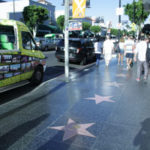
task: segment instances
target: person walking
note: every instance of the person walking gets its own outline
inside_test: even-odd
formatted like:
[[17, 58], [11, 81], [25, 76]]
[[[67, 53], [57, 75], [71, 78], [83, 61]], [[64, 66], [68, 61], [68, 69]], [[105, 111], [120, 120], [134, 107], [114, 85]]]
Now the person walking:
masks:
[[144, 36], [141, 36], [140, 39], [139, 43], [137, 43], [135, 54], [134, 59], [135, 62], [136, 60], [136, 56], [138, 60], [137, 65], [137, 77], [136, 79], [138, 83], [141, 79], [142, 68], [143, 70], [144, 68], [144, 80], [145, 84], [147, 82], [148, 74], [148, 64], [146, 58], [147, 46], [147, 42]]
[[130, 69], [133, 62], [134, 52], [135, 46], [134, 42], [129, 35], [127, 40], [125, 40], [124, 46], [126, 58], [127, 69]]
[[102, 43], [100, 43], [99, 39], [95, 41], [97, 42], [94, 43], [94, 47], [96, 58], [96, 66], [99, 66], [100, 59], [101, 55]]
[[103, 44], [103, 52], [105, 60], [105, 64], [108, 68], [111, 58], [112, 58], [112, 54], [114, 47], [114, 45], [112, 41], [111, 41], [109, 36], [107, 36], [106, 39]]
[[124, 53], [124, 42], [125, 42], [123, 37], [122, 37], [119, 42], [119, 46], [118, 59], [118, 64], [119, 66], [121, 61], [121, 65], [123, 65], [123, 61]]

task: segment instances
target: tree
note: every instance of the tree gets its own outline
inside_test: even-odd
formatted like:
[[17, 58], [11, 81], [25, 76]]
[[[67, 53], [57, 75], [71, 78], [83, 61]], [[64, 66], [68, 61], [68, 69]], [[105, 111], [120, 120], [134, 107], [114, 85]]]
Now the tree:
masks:
[[82, 27], [84, 31], [86, 30], [90, 30], [91, 24], [87, 22], [82, 22]]
[[96, 33], [100, 32], [100, 26], [91, 26], [90, 29], [92, 32]]
[[65, 29], [64, 28], [64, 25], [65, 17], [66, 16], [62, 15], [58, 17], [56, 22], [57, 22], [58, 25], [61, 30]]
[[38, 25], [42, 24], [43, 22], [49, 18], [48, 15], [48, 10], [40, 6], [32, 5], [33, 6], [28, 6], [24, 8], [23, 12], [23, 16], [25, 23], [29, 28], [32, 32], [33, 30], [33, 36], [35, 37], [37, 30]]
[[[129, 20], [133, 23], [137, 24], [140, 30], [140, 28], [142, 23], [144, 23], [144, 22], [147, 18], [149, 15], [149, 13], [145, 11], [144, 10], [142, 0], [138, 0], [137, 2], [133, 2], [130, 4], [128, 4], [124, 6], [125, 8], [125, 14], [129, 16]], [[135, 15], [134, 13], [135, 11]]]
[[119, 30], [114, 28], [111, 28], [111, 34], [117, 36], [118, 36], [118, 34]]

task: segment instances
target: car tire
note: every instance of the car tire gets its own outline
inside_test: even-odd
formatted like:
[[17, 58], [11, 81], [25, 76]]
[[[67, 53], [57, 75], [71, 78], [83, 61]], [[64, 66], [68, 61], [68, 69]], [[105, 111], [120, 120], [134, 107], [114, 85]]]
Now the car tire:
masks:
[[87, 63], [87, 58], [88, 57], [84, 56], [80, 63], [80, 65], [86, 65]]
[[31, 84], [36, 86], [40, 84], [42, 82], [43, 78], [43, 71], [42, 67], [37, 67], [35, 70], [31, 79]]

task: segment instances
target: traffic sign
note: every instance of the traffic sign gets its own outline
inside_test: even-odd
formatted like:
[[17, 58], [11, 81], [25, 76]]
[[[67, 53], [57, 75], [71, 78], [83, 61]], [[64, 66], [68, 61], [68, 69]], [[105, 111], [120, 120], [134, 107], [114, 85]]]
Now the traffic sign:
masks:
[[119, 15], [117, 16], [122, 15], [124, 14], [124, 10], [121, 6], [121, 8], [117, 8], [116, 11], [116, 15]]
[[72, 14], [73, 12], [73, 18], [84, 18], [85, 16], [86, 0], [73, 0], [73, 7], [72, 12], [73, 10]]

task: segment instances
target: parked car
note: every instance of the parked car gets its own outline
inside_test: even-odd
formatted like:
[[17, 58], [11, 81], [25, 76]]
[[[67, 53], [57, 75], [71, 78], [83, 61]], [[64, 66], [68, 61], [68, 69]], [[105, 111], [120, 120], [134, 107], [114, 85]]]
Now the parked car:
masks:
[[43, 40], [41, 44], [41, 48], [43, 51], [54, 50], [55, 50], [56, 44], [55, 43], [55, 39], [44, 38], [46, 39], [44, 40]]
[[[93, 42], [90, 40], [84, 39], [80, 39], [81, 38], [77, 39], [69, 39], [69, 61], [72, 62], [80, 63], [82, 65], [88, 64], [87, 63], [89, 59], [93, 59], [95, 58], [94, 47]], [[56, 48], [56, 51], [55, 55], [59, 62], [60, 61], [64, 60], [64, 39], [60, 40]]]
[[29, 30], [26, 25], [18, 21], [10, 20], [0, 20], [0, 93], [16, 87], [24, 85], [28, 83], [29, 81], [37, 85], [41, 83], [42, 81], [44, 72], [46, 68], [46, 62], [44, 54], [40, 51], [39, 50]]

